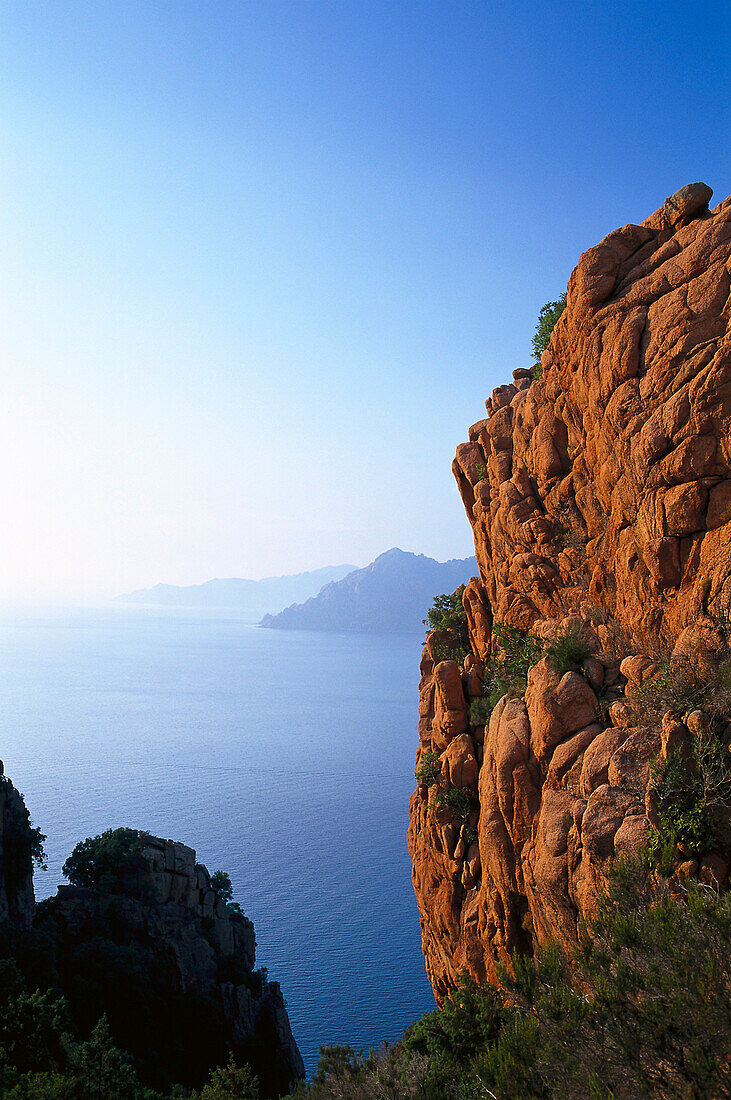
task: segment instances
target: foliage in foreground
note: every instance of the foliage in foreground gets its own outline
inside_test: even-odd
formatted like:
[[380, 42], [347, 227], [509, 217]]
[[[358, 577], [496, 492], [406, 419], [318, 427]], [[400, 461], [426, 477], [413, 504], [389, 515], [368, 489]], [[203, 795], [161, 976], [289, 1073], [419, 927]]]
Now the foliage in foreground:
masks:
[[415, 1022], [396, 1046], [365, 1058], [346, 1047], [323, 1049], [318, 1074], [295, 1094], [298, 1100], [469, 1100], [493, 1096], [506, 1100], [623, 1100], [722, 1097], [731, 1091], [731, 897], [695, 884], [682, 889], [656, 875], [646, 858], [616, 865], [597, 919], [586, 927], [574, 956], [566, 960], [554, 946], [544, 949], [535, 963], [516, 956], [500, 987], [479, 986], [466, 976], [445, 1006]]
[[200, 1095], [200, 1100], [259, 1100], [259, 1094], [258, 1081], [247, 1066], [241, 1067], [237, 1066], [231, 1054], [228, 1063], [213, 1070], [211, 1074], [209, 1083], [204, 1086]]
[[116, 1047], [106, 1015], [102, 1016], [85, 1041], [77, 1037], [65, 998], [52, 990], [30, 992], [24, 978], [13, 959], [2, 959], [0, 963], [0, 1095], [7, 1100], [162, 1100], [166, 1097], [187, 1095], [190, 1100], [259, 1100], [258, 1082], [247, 1066], [238, 1067], [230, 1056], [227, 1065], [213, 1069], [199, 1096], [195, 1090], [183, 1093], [176, 1088], [162, 1093], [146, 1086], [139, 1080], [132, 1057]]

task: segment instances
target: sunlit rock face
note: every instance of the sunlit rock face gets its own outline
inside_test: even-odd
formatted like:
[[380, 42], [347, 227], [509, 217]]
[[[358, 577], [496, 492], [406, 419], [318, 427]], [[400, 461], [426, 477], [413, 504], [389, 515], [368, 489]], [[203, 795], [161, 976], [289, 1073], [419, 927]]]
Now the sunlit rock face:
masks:
[[[427, 751], [439, 756], [444, 788], [457, 776], [475, 795], [470, 819], [458, 821], [435, 802], [435, 787], [421, 783], [410, 801], [409, 843], [428, 975], [440, 1001], [463, 969], [487, 979], [514, 949], [529, 952], [550, 938], [570, 946], [582, 917], [592, 913], [611, 860], [643, 843], [654, 815], [648, 788], [651, 759], [668, 748], [667, 726], [640, 725], [631, 697], [656, 671], [659, 654], [684, 654], [709, 666], [727, 654], [731, 615], [731, 340], [728, 329], [731, 300], [731, 197], [709, 211], [710, 188], [699, 182], [682, 188], [641, 224], [620, 227], [582, 256], [568, 283], [567, 303], [543, 355], [538, 379], [522, 367], [486, 401], [487, 417], [473, 425], [452, 466], [473, 531], [479, 571], [464, 593], [472, 653], [462, 665], [437, 660], [432, 638], [425, 647], [421, 670], [418, 762]], [[580, 667], [560, 674], [543, 658], [531, 669], [524, 698], [503, 699], [485, 727], [469, 723], [469, 702], [480, 694], [480, 672], [492, 649], [494, 622], [507, 623], [549, 640], [569, 624], [581, 624], [595, 652]], [[725, 882], [729, 863], [724, 851], [686, 859], [685, 871]], [[675, 719], [680, 740], [702, 719], [691, 714]]]

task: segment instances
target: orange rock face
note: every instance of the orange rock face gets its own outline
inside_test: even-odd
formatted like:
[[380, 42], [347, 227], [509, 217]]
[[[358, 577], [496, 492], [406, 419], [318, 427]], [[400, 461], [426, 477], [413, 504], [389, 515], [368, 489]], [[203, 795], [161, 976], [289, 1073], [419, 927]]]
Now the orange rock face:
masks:
[[[464, 967], [480, 979], [495, 976], [495, 963], [553, 937], [566, 946], [575, 939], [579, 920], [592, 912], [610, 860], [637, 847], [647, 837], [649, 762], [661, 749], [660, 732], [634, 724], [631, 690], [655, 673], [658, 653], [689, 654], [700, 661], [727, 652], [731, 615], [731, 198], [709, 211], [710, 187], [696, 183], [681, 189], [642, 224], [620, 227], [582, 256], [568, 283], [567, 306], [554, 330], [536, 382], [521, 368], [486, 401], [487, 418], [473, 425], [452, 466], [473, 531], [480, 574], [463, 593], [473, 653], [461, 668], [451, 661], [435, 663], [429, 640], [422, 661], [419, 752], [439, 756], [445, 781], [477, 791], [470, 820], [456, 821], [436, 805], [433, 791], [421, 783], [411, 800], [409, 842], [428, 975], [440, 1001]], [[550, 639], [566, 623], [584, 623], [595, 652], [579, 670], [558, 674], [544, 658], [530, 670], [525, 697], [500, 700], [486, 727], [469, 725], [469, 705], [482, 664], [491, 654], [495, 621]], [[723, 853], [713, 877], [726, 873]]]

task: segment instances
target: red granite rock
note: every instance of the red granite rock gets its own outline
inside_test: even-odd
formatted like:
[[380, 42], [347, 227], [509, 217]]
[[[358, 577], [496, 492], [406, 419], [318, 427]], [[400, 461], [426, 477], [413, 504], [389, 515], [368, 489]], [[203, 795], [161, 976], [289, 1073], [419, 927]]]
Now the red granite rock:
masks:
[[[488, 416], [471, 427], [468, 442], [458, 447], [453, 469], [473, 533], [480, 574], [465, 588], [464, 603], [475, 660], [485, 662], [494, 648], [494, 622], [508, 623], [543, 639], [555, 638], [562, 625], [584, 623], [597, 644], [588, 664], [559, 674], [543, 659], [530, 670], [525, 698], [503, 699], [486, 727], [467, 732], [470, 676], [477, 664], [464, 671], [433, 664], [428, 643], [422, 667], [420, 735], [423, 747], [444, 756], [448, 775], [477, 789], [477, 852], [455, 862], [422, 790], [412, 796], [409, 841], [427, 971], [440, 1001], [465, 967], [478, 978], [491, 977], [514, 949], [530, 952], [551, 937], [570, 947], [582, 918], [592, 913], [612, 860], [644, 843], [655, 812], [648, 788], [651, 757], [690, 737], [682, 715], [668, 719], [662, 732], [637, 724], [634, 695], [657, 671], [657, 654], [677, 651], [704, 668], [721, 656], [731, 615], [731, 231], [731, 198], [709, 211], [710, 187], [695, 183], [680, 189], [641, 224], [620, 227], [581, 257], [568, 283], [567, 307], [555, 327], [536, 382], [522, 367], [486, 401]], [[709, 882], [727, 878], [728, 853], [706, 853], [678, 864]]]

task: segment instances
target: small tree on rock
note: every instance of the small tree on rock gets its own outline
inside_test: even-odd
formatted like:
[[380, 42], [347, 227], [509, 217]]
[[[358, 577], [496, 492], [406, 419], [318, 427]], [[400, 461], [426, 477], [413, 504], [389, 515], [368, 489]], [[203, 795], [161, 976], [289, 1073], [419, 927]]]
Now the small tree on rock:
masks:
[[540, 364], [541, 356], [548, 346], [552, 332], [558, 320], [566, 307], [567, 296], [564, 292], [557, 300], [545, 303], [541, 308], [532, 342], [533, 355], [536, 365]]
[[259, 1093], [258, 1080], [247, 1065], [239, 1067], [234, 1060], [233, 1054], [230, 1054], [228, 1064], [218, 1067], [211, 1072], [209, 1083], [204, 1086], [200, 1095], [200, 1100], [259, 1100]]

